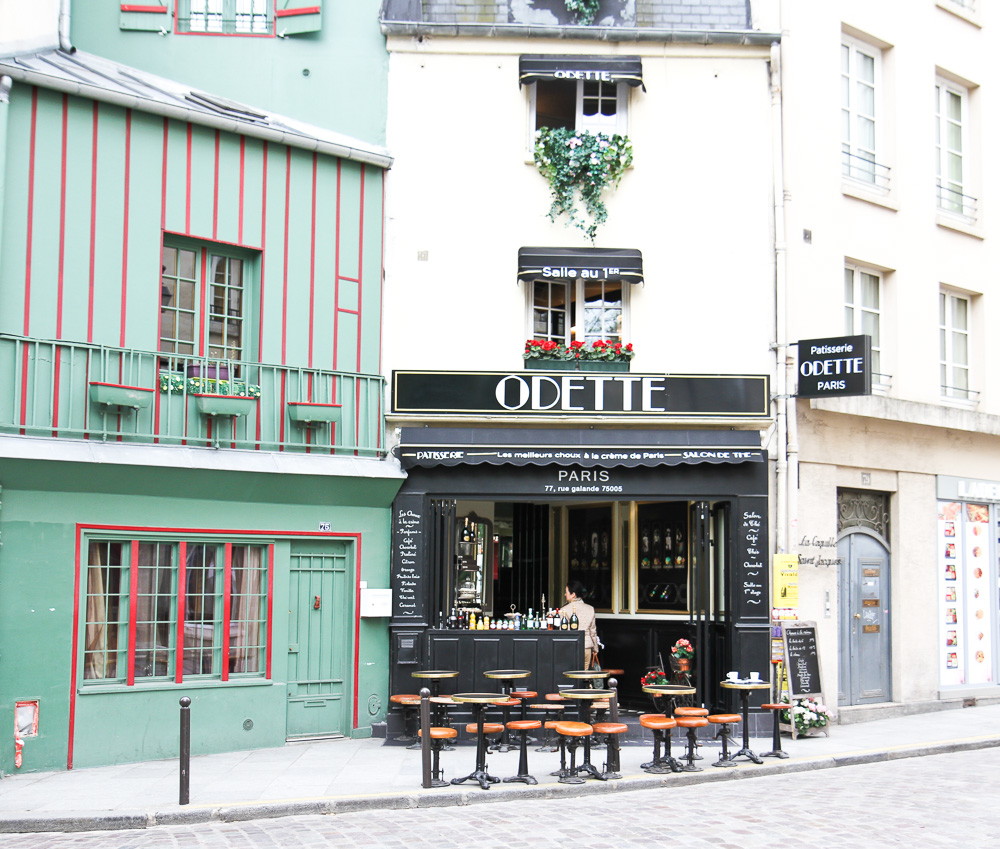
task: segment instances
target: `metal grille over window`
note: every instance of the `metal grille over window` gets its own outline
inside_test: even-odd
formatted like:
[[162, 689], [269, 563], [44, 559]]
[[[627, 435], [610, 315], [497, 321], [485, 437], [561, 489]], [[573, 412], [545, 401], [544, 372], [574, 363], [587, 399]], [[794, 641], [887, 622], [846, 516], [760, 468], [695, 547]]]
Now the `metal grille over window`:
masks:
[[840, 489], [837, 494], [838, 514], [838, 533], [853, 527], [866, 528], [875, 532], [885, 540], [889, 540], [890, 522], [888, 494], [862, 490]]

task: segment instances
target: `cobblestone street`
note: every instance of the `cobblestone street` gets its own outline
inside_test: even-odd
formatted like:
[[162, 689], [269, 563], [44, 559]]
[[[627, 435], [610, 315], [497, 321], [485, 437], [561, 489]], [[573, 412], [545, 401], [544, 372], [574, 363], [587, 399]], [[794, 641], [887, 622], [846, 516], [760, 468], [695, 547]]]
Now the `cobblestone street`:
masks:
[[761, 849], [778, 845], [819, 846], [829, 849], [908, 846], [917, 849], [958, 846], [974, 849], [1000, 845], [1000, 748], [978, 750], [725, 782], [554, 800], [532, 800], [425, 809], [382, 810], [326, 816], [301, 816], [241, 823], [217, 823], [180, 827], [161, 826], [145, 831], [3, 835], [3, 849], [145, 849], [168, 847], [397, 847], [438, 849], [501, 846], [644, 847], [673, 844], [688, 849]]

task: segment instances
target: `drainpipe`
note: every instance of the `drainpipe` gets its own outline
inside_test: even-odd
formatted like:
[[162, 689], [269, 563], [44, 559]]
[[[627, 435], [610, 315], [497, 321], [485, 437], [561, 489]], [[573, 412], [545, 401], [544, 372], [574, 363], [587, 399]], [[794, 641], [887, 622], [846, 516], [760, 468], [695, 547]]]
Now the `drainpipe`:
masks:
[[789, 432], [794, 418], [794, 399], [788, 398], [790, 350], [787, 338], [787, 250], [783, 164], [781, 65], [780, 43], [772, 42], [770, 50], [770, 72], [773, 196], [774, 210], [773, 214], [775, 254], [775, 374], [776, 430], [778, 455], [776, 465], [776, 530], [775, 551], [780, 554], [789, 551], [789, 530], [794, 479], [790, 474], [788, 451]]
[[70, 14], [71, 0], [60, 0], [58, 26], [58, 35], [59, 49], [67, 53], [72, 54], [76, 52], [76, 48], [71, 45], [70, 38]]
[[2, 257], [3, 218], [5, 194], [6, 159], [8, 139], [8, 127], [10, 92], [12, 87], [12, 78], [3, 74], [0, 78], [0, 257]]

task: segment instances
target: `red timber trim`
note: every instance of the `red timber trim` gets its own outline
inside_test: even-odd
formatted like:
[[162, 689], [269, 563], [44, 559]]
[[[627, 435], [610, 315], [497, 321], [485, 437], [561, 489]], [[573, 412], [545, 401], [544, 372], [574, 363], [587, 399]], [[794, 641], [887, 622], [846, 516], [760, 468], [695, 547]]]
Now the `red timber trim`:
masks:
[[361, 577], [362, 573], [361, 550], [361, 535], [356, 533], [355, 538], [356, 562], [355, 567], [356, 578], [355, 599], [355, 616], [353, 690], [353, 728], [357, 730], [358, 726], [359, 707], [358, 705], [359, 697], [360, 638]]
[[220, 131], [216, 130], [215, 134], [214, 155], [213, 201], [212, 236], [212, 240], [217, 240], [218, 222], [219, 190], [219, 172], [220, 150]]
[[[263, 363], [264, 315], [264, 293], [265, 289], [266, 249], [267, 195], [268, 143], [264, 140], [262, 148], [262, 182], [260, 247], [261, 252], [259, 274], [259, 297], [257, 331], [258, 335], [258, 361]], [[260, 416], [255, 416], [255, 443], [258, 448], [261, 442], [262, 424]]]
[[80, 615], [81, 601], [80, 597], [81, 577], [81, 553], [82, 535], [78, 525], [75, 543], [75, 558], [73, 624], [71, 647], [71, 655], [67, 752], [67, 770], [73, 769], [73, 757], [75, 733], [75, 717], [77, 674], [79, 654], [78, 649], [80, 638]]
[[319, 14], [321, 10], [319, 6], [313, 6], [311, 7], [303, 7], [292, 9], [278, 9], [274, 12], [276, 18], [296, 16], [300, 15]]
[[230, 596], [232, 584], [231, 580], [232, 560], [232, 542], [226, 542], [224, 548], [224, 573], [222, 635], [222, 658], [221, 681], [229, 681], [229, 663], [231, 628], [230, 618], [231, 614], [231, 601]]
[[191, 193], [192, 171], [192, 147], [193, 125], [188, 122], [186, 134], [186, 186], [185, 190], [186, 194], [185, 201], [185, 234], [190, 234], [191, 226]]
[[[28, 192], [26, 220], [26, 256], [24, 292], [23, 336], [29, 336], [33, 235], [34, 183], [37, 119], [38, 87], [33, 87], [31, 105]], [[26, 423], [27, 411], [28, 363], [27, 352], [25, 349], [22, 358], [21, 402], [20, 414], [21, 434], [25, 432], [23, 427]]]
[[308, 365], [311, 369], [313, 365], [315, 310], [315, 272], [316, 250], [316, 220], [318, 156], [314, 151], [312, 163], [311, 208], [310, 255], [308, 342], [308, 352], [307, 359]]
[[[59, 239], [57, 270], [56, 329], [56, 340], [62, 339], [64, 282], [65, 277], [66, 193], [68, 117], [68, 94], [63, 94], [62, 101], [61, 124], [60, 184]], [[61, 359], [59, 346], [56, 346], [53, 367], [52, 419], [54, 426], [52, 437], [58, 436], [60, 385], [60, 373]]]
[[123, 3], [120, 6], [120, 12], [155, 13], [164, 14], [168, 12], [168, 7], [165, 5], [150, 5], [128, 4]]
[[[161, 287], [162, 285], [163, 257], [163, 236], [166, 230], [167, 181], [168, 167], [169, 131], [169, 118], [163, 117], [163, 131], [161, 177], [161, 233], [159, 259], [160, 267], [157, 271], [157, 276], [161, 277]], [[159, 432], [161, 393], [155, 392], [153, 426], [154, 444], [159, 442]], [[160, 309], [160, 301], [158, 297], [155, 301], [157, 336], [157, 349], [159, 345]]]
[[238, 227], [237, 238], [241, 243], [243, 240], [244, 208], [245, 172], [245, 147], [246, 137], [242, 135], [240, 137], [239, 183], [238, 202]]
[[137, 604], [138, 582], [138, 562], [139, 540], [132, 540], [131, 545], [129, 569], [129, 609], [132, 613], [129, 618], [128, 640], [126, 686], [134, 686], [135, 680], [135, 649], [137, 625], [135, 615], [138, 608]]
[[331, 367], [334, 371], [338, 370], [337, 365], [338, 353], [340, 290], [339, 284], [340, 280], [340, 237], [342, 177], [342, 161], [338, 158], [337, 165], [336, 212], [335, 245], [334, 292], [334, 316], [333, 339], [333, 359]]
[[199, 339], [199, 356], [205, 357], [205, 332], [207, 296], [208, 281], [207, 276], [207, 249], [203, 247], [200, 250], [201, 257], [200, 316]]
[[265, 676], [266, 680], [271, 680], [272, 676], [272, 658], [273, 592], [274, 562], [274, 555], [275, 545], [272, 543], [268, 545], [268, 573], [267, 584], [268, 590], [266, 636], [266, 669]]
[[357, 301], [357, 329], [356, 338], [357, 342], [356, 359], [356, 371], [361, 372], [362, 332], [362, 293], [364, 242], [365, 214], [365, 188], [366, 166], [362, 162], [360, 167], [359, 214], [358, 272]]
[[120, 347], [124, 348], [126, 341], [128, 253], [129, 225], [130, 166], [131, 127], [132, 109], [126, 109], [124, 178], [123, 217], [122, 262], [120, 332]]
[[286, 146], [285, 204], [284, 209], [283, 264], [282, 297], [282, 317], [280, 362], [282, 366], [286, 365], [288, 291], [289, 228], [290, 214], [290, 194], [291, 148]]
[[96, 100], [93, 104], [91, 167], [90, 237], [90, 247], [88, 277], [88, 301], [87, 340], [89, 344], [93, 342], [94, 305], [95, 291], [96, 235], [97, 201], [97, 178], [99, 105]]
[[[382, 373], [383, 363], [382, 359], [383, 343], [384, 290], [384, 279], [385, 265], [384, 258], [385, 240], [385, 200], [386, 194], [385, 189], [386, 183], [384, 170], [380, 174], [382, 196], [381, 200], [380, 263], [380, 273], [378, 277], [379, 315], [378, 333], [379, 339], [378, 353], [379, 374]], [[381, 448], [382, 428], [377, 428], [376, 441], [377, 448]], [[379, 421], [381, 421], [382, 393], [379, 393], [378, 407]]]
[[178, 560], [177, 624], [175, 658], [175, 683], [183, 683], [184, 635], [186, 600], [186, 573], [187, 541], [181, 540], [178, 547]]

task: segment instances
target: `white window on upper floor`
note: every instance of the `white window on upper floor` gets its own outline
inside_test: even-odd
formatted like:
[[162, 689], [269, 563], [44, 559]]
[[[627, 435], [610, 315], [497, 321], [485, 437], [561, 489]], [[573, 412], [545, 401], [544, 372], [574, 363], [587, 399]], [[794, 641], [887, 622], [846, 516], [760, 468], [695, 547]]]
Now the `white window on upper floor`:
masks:
[[629, 87], [623, 84], [597, 80], [591, 81], [570, 81], [558, 79], [554, 80], [540, 80], [533, 84], [531, 92], [531, 111], [534, 118], [533, 130], [564, 128], [611, 135], [615, 133], [627, 134], [627, 108]]
[[878, 384], [887, 384], [889, 376], [882, 373], [882, 342], [881, 335], [883, 288], [883, 280], [881, 274], [874, 270], [847, 264], [844, 273], [845, 320], [844, 330], [845, 335], [869, 335], [871, 339], [873, 381]]
[[843, 34], [841, 48], [842, 176], [884, 191], [889, 188], [890, 169], [885, 165], [884, 138], [882, 107], [882, 51], [877, 47]]
[[939, 335], [941, 395], [945, 398], [966, 401], [974, 400], [977, 393], [970, 389], [970, 349], [971, 301], [968, 297], [949, 290], [941, 290], [939, 294]]
[[971, 178], [969, 99], [969, 91], [967, 87], [939, 77], [935, 85], [935, 135], [937, 205], [940, 210], [973, 220], [977, 217], [977, 199], [970, 194]]
[[574, 341], [591, 343], [599, 340], [622, 343], [626, 341], [626, 324], [630, 284], [619, 280], [559, 280], [535, 279], [527, 288], [531, 321], [528, 331], [529, 338], [552, 341], [567, 345]]
[[178, 14], [177, 23], [179, 32], [218, 34], [263, 35], [271, 34], [273, 30], [273, 0], [178, 0]]

